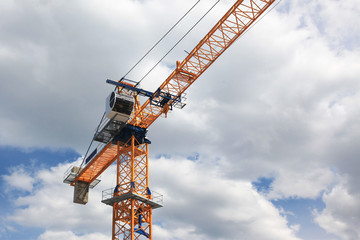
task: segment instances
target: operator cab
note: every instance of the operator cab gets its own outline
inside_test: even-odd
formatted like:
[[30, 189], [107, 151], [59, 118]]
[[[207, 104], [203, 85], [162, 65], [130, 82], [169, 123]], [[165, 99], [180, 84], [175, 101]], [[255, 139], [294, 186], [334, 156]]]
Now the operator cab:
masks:
[[106, 144], [110, 142], [119, 131], [125, 126], [131, 115], [134, 107], [134, 97], [130, 95], [123, 93], [113, 92], [106, 98], [106, 108], [105, 115], [107, 118], [96, 130], [94, 137], [95, 141], [101, 142]]
[[106, 116], [109, 120], [110, 119], [124, 123], [128, 121], [132, 112], [134, 105], [134, 99], [132, 96], [122, 93], [112, 92], [108, 97], [106, 100]]

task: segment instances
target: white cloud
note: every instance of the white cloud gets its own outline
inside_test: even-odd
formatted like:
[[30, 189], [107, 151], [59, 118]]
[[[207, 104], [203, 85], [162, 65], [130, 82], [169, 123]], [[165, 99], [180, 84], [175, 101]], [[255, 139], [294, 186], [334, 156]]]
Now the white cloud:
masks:
[[111, 237], [100, 233], [97, 233], [87, 234], [79, 236], [75, 235], [73, 232], [69, 231], [46, 231], [46, 232], [40, 235], [38, 239], [39, 240], [62, 240], [66, 239], [71, 240], [107, 240]]
[[198, 234], [200, 239], [234, 239], [238, 238], [245, 239], [297, 239], [292, 231], [287, 225], [287, 221], [271, 203], [253, 189], [251, 182], [228, 179], [220, 174], [218, 166], [210, 166], [200, 161], [192, 161], [181, 158], [163, 158], [152, 160], [151, 166], [152, 170], [151, 177], [152, 185], [164, 194], [164, 208], [160, 209], [155, 212], [157, 219], [164, 221], [164, 226], [162, 230], [167, 229], [171, 232], [176, 232], [178, 228], [187, 229], [191, 232], [191, 226], [194, 228], [192, 232]]
[[33, 190], [33, 186], [35, 182], [35, 180], [31, 177], [29, 173], [27, 173], [23, 167], [24, 166], [20, 166], [17, 168], [13, 168], [10, 175], [3, 175], [2, 178], [4, 180], [5, 184], [5, 189], [8, 191], [16, 190], [20, 190], [30, 192]]
[[315, 199], [322, 195], [323, 192], [329, 190], [336, 181], [336, 176], [331, 170], [327, 169], [308, 169], [306, 172], [286, 171], [278, 173], [271, 185], [271, 190], [266, 196], [271, 199], [296, 198], [306, 198]]
[[153, 226], [154, 238], [161, 240], [180, 239], [207, 239], [205, 238], [207, 237], [202, 234], [197, 233], [195, 227], [190, 225], [182, 224], [177, 227], [175, 227], [175, 226], [170, 229], [163, 227], [154, 224]]
[[[246, 193], [248, 186], [244, 184], [263, 176], [275, 176], [271, 198], [315, 198], [325, 190], [330, 190], [337, 175], [348, 175], [346, 188], [351, 197], [360, 193], [359, 157], [360, 128], [358, 122], [360, 118], [360, 82], [359, 25], [359, 6], [357, 0], [331, 1], [307, 0], [282, 1], [282, 2], [224, 54], [189, 90], [188, 106], [182, 110], [176, 110], [150, 127], [149, 136], [152, 141], [151, 152], [153, 156], [161, 154], [189, 156], [198, 155], [204, 169], [213, 169], [214, 165], [226, 178], [220, 177], [221, 187], [234, 180]], [[59, 2], [37, 1], [18, 2], [3, 0], [0, 9], [0, 78], [2, 82], [0, 97], [1, 124], [0, 144], [25, 147], [37, 146], [72, 147], [83, 153], [104, 110], [104, 99], [112, 88], [105, 84], [105, 78], [120, 78], [168, 29], [193, 3], [193, 1], [128, 1], [74, 1], [71, 5]], [[68, 208], [60, 193], [71, 196], [71, 188], [64, 192], [55, 179], [46, 171], [34, 175], [18, 172], [19, 177], [26, 181], [21, 183], [14, 176], [6, 180], [10, 187], [34, 192], [34, 195], [17, 199], [16, 204], [25, 208], [14, 213], [12, 219], [22, 224], [21, 215], [28, 214], [36, 218], [48, 211], [53, 212], [55, 207], [37, 212], [26, 206], [42, 207], [54, 195], [60, 200], [54, 203], [56, 207], [62, 207], [67, 214], [83, 210], [72, 205]], [[168, 66], [183, 58], [186, 54], [202, 37], [230, 5], [230, 1], [222, 1], [211, 15], [207, 17], [141, 86], [146, 89], [154, 90], [172, 70]], [[165, 41], [154, 54], [129, 77], [135, 80], [142, 76], [171, 45], [170, 41]], [[174, 40], [181, 36], [211, 3], [202, 3], [168, 39]], [[173, 231], [187, 238], [195, 238], [192, 224], [180, 228], [172, 226]], [[44, 220], [39, 221], [54, 232], [63, 232]], [[52, 182], [42, 188], [34, 188], [34, 182]], [[86, 224], [74, 218], [75, 225], [84, 230]], [[190, 171], [187, 178], [199, 181], [195, 172]], [[166, 229], [158, 227], [166, 239], [169, 235]], [[253, 196], [254, 202], [261, 205], [260, 197]], [[87, 220], [95, 216], [84, 211]], [[92, 195], [101, 196], [96, 189]], [[272, 209], [262, 205], [267, 212]], [[179, 198], [173, 200], [182, 203]], [[323, 215], [337, 217], [333, 214]]]
[[[37, 182], [37, 184], [30, 194], [21, 195], [13, 200], [15, 209], [13, 213], [5, 217], [8, 223], [16, 223], [23, 226], [30, 227], [34, 227], [46, 229], [52, 231], [59, 231], [71, 230], [84, 233], [89, 229], [93, 231], [105, 231], [111, 229], [111, 208], [101, 204], [101, 188], [96, 189], [90, 193], [91, 199], [86, 207], [72, 203], [73, 193], [73, 188], [62, 183], [63, 174], [70, 164], [60, 165], [49, 169], [33, 170], [33, 177], [32, 181]], [[92, 208], [92, 211], [87, 210]]]
[[[164, 208], [154, 210], [154, 236], [159, 235], [159, 239], [173, 239], [176, 235], [177, 239], [233, 239], [241, 236], [242, 239], [298, 239], [288, 225], [286, 218], [282, 216], [276, 208], [253, 188], [250, 182], [227, 179], [219, 173], [216, 166], [211, 168], [207, 167], [207, 171], [201, 171], [206, 165], [200, 162], [189, 161], [181, 157], [168, 159], [163, 158], [151, 160], [153, 189], [164, 194]], [[112, 175], [110, 171], [115, 171], [112, 166], [103, 177], [103, 181], [94, 189], [90, 190], [89, 203], [85, 206], [72, 203], [72, 194], [73, 188], [62, 183], [62, 174], [70, 164], [60, 165], [48, 169], [34, 170], [34, 179], [40, 184], [28, 195], [23, 195], [15, 199], [15, 207], [13, 213], [5, 217], [6, 222], [9, 226], [13, 223], [26, 227], [35, 227], [45, 230], [38, 239], [59, 239], [63, 238], [80, 240], [86, 237], [92, 239], [97, 237], [101, 239], [107, 237], [111, 232], [111, 208], [101, 203], [101, 189], [112, 187]]]
[[318, 12], [314, 13], [315, 17], [317, 21], [320, 26], [322, 33], [331, 38], [334, 43], [338, 46], [349, 48], [359, 48], [359, 44], [357, 40], [360, 36], [360, 27], [356, 24], [351, 24], [358, 21], [360, 17], [360, 8], [358, 2], [355, 0], [339, 1], [331, 0], [330, 4], [320, 5], [320, 2], [318, 0]]
[[296, 225], [291, 225], [290, 227], [294, 232], [298, 232], [300, 229], [300, 224], [294, 224]]
[[328, 232], [336, 235], [346, 240], [355, 240], [360, 238], [360, 231], [358, 227], [360, 224], [360, 194], [350, 194], [346, 188], [346, 185], [340, 184], [335, 187], [328, 193], [323, 195], [323, 199], [326, 205], [325, 209], [319, 212], [317, 211], [314, 212], [315, 217], [315, 221], [324, 229]]

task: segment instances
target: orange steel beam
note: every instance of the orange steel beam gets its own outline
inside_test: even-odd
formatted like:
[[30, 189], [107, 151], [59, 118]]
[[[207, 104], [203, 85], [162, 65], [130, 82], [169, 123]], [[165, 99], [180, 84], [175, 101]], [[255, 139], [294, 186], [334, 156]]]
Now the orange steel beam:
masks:
[[105, 146], [95, 157], [94, 159], [87, 164], [85, 168], [80, 171], [80, 172], [71, 184], [73, 187], [75, 184], [75, 182], [79, 180], [82, 181], [90, 183], [92, 182], [116, 160], [118, 155], [127, 150], [128, 146], [126, 144], [122, 144], [118, 150], [118, 146], [113, 144], [111, 142]]
[[[269, 8], [269, 6], [275, 2], [275, 0], [238, 0], [222, 18], [199, 43], [181, 63], [177, 61], [177, 67], [165, 81], [161, 84], [160, 89], [173, 95], [180, 97], [191, 84], [227, 49], [258, 19], [261, 14]], [[136, 110], [129, 121], [129, 124], [144, 128], [148, 128], [162, 113], [166, 112], [165, 108], [152, 105], [148, 99], [137, 112]], [[170, 100], [169, 105], [173, 103]]]
[[[142, 196], [147, 199], [151, 200], [151, 196], [148, 192], [149, 185], [148, 174], [148, 163], [149, 159], [148, 154], [148, 144], [139, 144], [136, 140], [134, 136], [132, 136], [128, 143], [129, 146], [126, 151], [122, 151], [117, 157], [117, 180], [116, 180], [118, 191], [114, 195], [120, 195], [128, 193], [134, 193]], [[134, 240], [147, 239], [152, 240], [152, 207], [145, 202], [144, 202], [132, 198], [113, 203], [113, 219], [112, 240]], [[147, 234], [147, 238], [142, 234]]]
[[[160, 85], [160, 91], [172, 94], [170, 95], [180, 97], [210, 65], [244, 33], [276, 0], [238, 0], [215, 26], [210, 31], [181, 63], [177, 61], [177, 67], [165, 81]], [[104, 147], [86, 167], [82, 170], [71, 184], [74, 185], [76, 181], [92, 182], [117, 159], [117, 184], [119, 185], [120, 193], [133, 192], [151, 199], [151, 195], [148, 195], [147, 190], [149, 186], [148, 171], [148, 144], [135, 144], [135, 138], [133, 135], [129, 142], [125, 143], [120, 142], [116, 145], [111, 142]], [[141, 234], [145, 233], [150, 240], [152, 239], [152, 206], [132, 198], [118, 202], [113, 204], [113, 224], [112, 239], [117, 240], [123, 239], [134, 240], [139, 240], [145, 237]], [[141, 106], [137, 99], [135, 109], [128, 123], [132, 125], [147, 128], [163, 113], [167, 112], [174, 100], [170, 100], [164, 107], [158, 107], [151, 104], [149, 99]]]
[[[238, 0], [221, 19], [198, 44], [182, 62], [177, 62], [177, 67], [165, 81], [160, 86], [161, 91], [170, 93], [174, 96], [181, 96], [201, 74], [205, 72], [207, 68], [247, 30], [276, 0]], [[116, 160], [117, 147], [110, 142], [79, 174], [71, 184], [74, 185], [77, 180], [85, 181], [90, 183], [94, 180], [109, 166]], [[128, 123], [132, 125], [147, 128], [162, 114], [167, 112], [167, 108], [173, 103], [170, 100], [167, 106], [163, 108], [151, 104], [149, 98], [141, 107], [136, 95], [136, 106], [132, 115]]]
[[[246, 31], [276, 0], [238, 0], [221, 19], [199, 43], [181, 63], [177, 61], [177, 67], [165, 81], [160, 86], [161, 91], [170, 93], [174, 96], [181, 96], [201, 74], [205, 72], [208, 67]], [[109, 143], [78, 175], [71, 185], [74, 185], [75, 181], [79, 180], [87, 182], [91, 182], [97, 178], [102, 172], [116, 160], [116, 145]], [[149, 98], [141, 107], [137, 101], [136, 109], [127, 123], [144, 128], [148, 128], [162, 113], [166, 112], [166, 108], [159, 107], [151, 104]], [[167, 106], [172, 104], [171, 99]]]

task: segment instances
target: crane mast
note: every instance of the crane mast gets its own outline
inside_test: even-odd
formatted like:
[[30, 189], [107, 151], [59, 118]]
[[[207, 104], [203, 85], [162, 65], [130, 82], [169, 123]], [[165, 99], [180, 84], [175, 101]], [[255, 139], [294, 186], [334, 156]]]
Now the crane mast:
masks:
[[[74, 167], [65, 176], [64, 182], [74, 186], [74, 202], [85, 204], [87, 200], [88, 189], [94, 186], [98, 182], [97, 178], [112, 164], [116, 161], [117, 167], [116, 188], [103, 191], [103, 203], [113, 207], [113, 219], [112, 236], [113, 240], [127, 239], [131, 240], [140, 239], [152, 239], [152, 210], [162, 206], [162, 197], [151, 190], [149, 184], [149, 146], [150, 142], [146, 137], [147, 128], [161, 115], [166, 114], [174, 107], [184, 108], [183, 97], [184, 93], [218, 58], [228, 48], [253, 25], [256, 21], [276, 0], [238, 0], [187, 56], [182, 62], [177, 62], [174, 70], [154, 93], [137, 88], [135, 84], [123, 80], [115, 81], [108, 80], [108, 82], [117, 86], [117, 91], [109, 97], [110, 105], [117, 101], [124, 109], [124, 103], [132, 112], [116, 112], [115, 115], [107, 114], [108, 120], [101, 126], [94, 139], [104, 144], [100, 151], [94, 151], [85, 167], [81, 168]], [[141, 105], [138, 97], [139, 93], [149, 98]], [[135, 99], [130, 101], [128, 97]]]

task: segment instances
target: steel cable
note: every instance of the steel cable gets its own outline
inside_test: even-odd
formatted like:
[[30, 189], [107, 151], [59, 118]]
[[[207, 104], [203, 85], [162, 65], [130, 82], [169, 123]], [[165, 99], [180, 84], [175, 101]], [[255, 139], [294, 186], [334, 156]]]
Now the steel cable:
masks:
[[140, 82], [144, 80], [157, 66], [178, 44], [192, 31], [211, 10], [221, 1], [219, 0], [201, 17], [188, 31], [187, 31], [169, 51], [153, 66], [140, 80], [135, 86], [135, 87], [140, 84]]
[[139, 64], [154, 48], [170, 33], [182, 20], [200, 1], [201, 0], [199, 0], [181, 17], [163, 36], [158, 41], [158, 42], [153, 45], [150, 49], [128, 72], [124, 75], [122, 79], [123, 79]]

